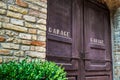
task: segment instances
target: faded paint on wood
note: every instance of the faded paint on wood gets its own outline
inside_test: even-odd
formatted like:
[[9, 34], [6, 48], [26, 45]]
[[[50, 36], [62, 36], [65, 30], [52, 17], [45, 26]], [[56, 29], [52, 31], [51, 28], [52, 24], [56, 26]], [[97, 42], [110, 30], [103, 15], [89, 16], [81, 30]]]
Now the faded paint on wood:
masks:
[[58, 64], [62, 64], [66, 71], [67, 71], [69, 80], [112, 80], [112, 67], [111, 54], [110, 33], [109, 14], [109, 10], [104, 5], [99, 3], [95, 1], [87, 0], [52, 0], [48, 1], [48, 13], [47, 32], [47, 59], [53, 61], [54, 61]]

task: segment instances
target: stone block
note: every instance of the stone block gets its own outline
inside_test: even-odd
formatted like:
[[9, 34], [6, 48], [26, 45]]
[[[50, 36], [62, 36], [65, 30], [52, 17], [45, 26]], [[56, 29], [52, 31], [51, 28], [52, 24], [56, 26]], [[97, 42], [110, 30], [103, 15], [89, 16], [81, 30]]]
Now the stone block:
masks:
[[27, 40], [21, 40], [21, 43], [27, 45], [31, 45], [31, 41]]
[[35, 51], [38, 51], [44, 53], [46, 52], [46, 48], [37, 46], [35, 47]]
[[0, 28], [2, 28], [2, 23], [0, 21]]
[[23, 18], [27, 21], [32, 22], [36, 22], [36, 18], [32, 16], [26, 15], [24, 15]]
[[35, 46], [31, 46], [30, 49], [31, 51], [35, 51]]
[[28, 32], [32, 34], [36, 34], [37, 33], [37, 29], [28, 29]]
[[15, 38], [13, 41], [13, 43], [22, 43], [22, 40], [20, 39]]
[[21, 50], [26, 51], [26, 50], [30, 50], [30, 46], [23, 46], [22, 44], [21, 49]]
[[0, 37], [0, 42], [4, 42], [5, 41], [5, 37], [1, 36]]
[[39, 17], [40, 12], [38, 10], [34, 10], [30, 9], [29, 11], [29, 15], [36, 16], [34, 17]]
[[41, 30], [37, 30], [37, 34], [42, 36], [46, 36], [46, 32]]
[[1, 45], [3, 48], [10, 49], [19, 49], [19, 47], [20, 45], [12, 43], [1, 43]]
[[35, 25], [31, 23], [27, 22], [25, 22], [25, 27], [31, 28], [35, 28]]
[[24, 55], [24, 51], [18, 51], [14, 52], [14, 55], [18, 57], [24, 57], [25, 53]]
[[39, 0], [46, 3], [47, 3], [47, 0]]
[[29, 4], [29, 8], [36, 10], [39, 10], [39, 6], [33, 4]]
[[13, 5], [9, 5], [8, 8], [9, 10], [17, 12], [23, 14], [27, 14], [28, 13], [28, 9], [23, 8]]
[[20, 33], [19, 36], [19, 38], [24, 39], [31, 39], [31, 35], [30, 34]]
[[44, 2], [40, 1], [36, 1], [35, 3], [44, 8], [47, 8], [47, 4]]
[[16, 4], [22, 7], [28, 7], [28, 5], [25, 1], [24, 3], [24, 0], [16, 0]]
[[46, 31], [46, 26], [44, 25], [38, 24], [40, 25], [36, 25], [36, 29], [37, 28], [41, 30]]
[[31, 41], [31, 45], [36, 46], [41, 46], [45, 45], [45, 43], [41, 41]]
[[11, 51], [7, 49], [0, 49], [0, 55], [8, 56], [11, 55]]
[[47, 14], [43, 13], [41, 13], [40, 12], [39, 17], [43, 19], [47, 19]]
[[0, 14], [2, 14], [2, 15], [6, 14], [6, 10], [2, 9], [0, 9]]
[[38, 23], [46, 25], [46, 19], [38, 19], [37, 22]]
[[5, 3], [10, 4], [15, 4], [15, 0], [3, 0]]
[[1, 56], [0, 59], [0, 63], [4, 62], [3, 61]]
[[24, 21], [22, 20], [12, 18], [11, 21], [12, 24], [14, 24], [22, 26], [24, 25]]
[[32, 35], [32, 40], [37, 40], [37, 35]]
[[37, 0], [32, 1], [34, 0], [25, 0], [30, 2], [36, 4], [42, 7], [47, 8], [47, 3], [43, 1]]
[[28, 29], [24, 27], [19, 26], [8, 23], [4, 23], [3, 25], [3, 29], [4, 28], [17, 31], [22, 32], [27, 32]]
[[0, 35], [4, 36], [5, 34], [5, 30], [0, 30]]
[[6, 4], [1, 1], [0, 2], [0, 8], [8, 9], [7, 8], [7, 4]]
[[25, 53], [26, 55], [31, 57], [34, 58], [41, 58], [43, 59], [47, 56], [45, 55], [47, 54], [38, 52], [30, 51], [26, 51]]
[[44, 41], [45, 43], [46, 39], [46, 36], [38, 36], [38, 40], [40, 41]]
[[9, 18], [4, 16], [0, 16], [0, 21], [3, 22], [9, 22]]
[[6, 42], [13, 42], [14, 38], [12, 37], [8, 37], [6, 40]]
[[47, 9], [42, 7], [40, 7], [40, 12], [47, 14]]
[[20, 19], [22, 19], [22, 14], [13, 12], [11, 11], [7, 11], [7, 16], [10, 17]]
[[9, 30], [5, 30], [5, 34], [10, 37], [14, 37], [18, 36], [18, 32], [16, 32]]
[[18, 61], [18, 58], [16, 57], [3, 57], [3, 61], [5, 62], [14, 61], [12, 60]]

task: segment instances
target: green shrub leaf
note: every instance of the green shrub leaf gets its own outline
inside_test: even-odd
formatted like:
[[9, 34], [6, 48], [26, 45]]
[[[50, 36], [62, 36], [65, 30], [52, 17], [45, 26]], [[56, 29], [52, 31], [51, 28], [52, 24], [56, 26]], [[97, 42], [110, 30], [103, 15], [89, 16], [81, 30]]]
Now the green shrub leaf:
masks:
[[27, 59], [23, 60], [18, 62], [16, 61], [7, 62], [9, 63], [4, 63], [0, 64], [0, 80], [67, 80], [66, 75], [66, 73], [62, 67], [57, 65], [53, 62], [43, 61], [45, 62], [38, 60], [34, 60], [30, 62], [27, 61]]

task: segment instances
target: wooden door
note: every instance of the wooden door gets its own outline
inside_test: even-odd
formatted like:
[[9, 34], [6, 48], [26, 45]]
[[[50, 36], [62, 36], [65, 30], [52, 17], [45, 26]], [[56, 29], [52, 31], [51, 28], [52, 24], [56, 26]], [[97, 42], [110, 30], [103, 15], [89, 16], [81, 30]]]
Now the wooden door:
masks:
[[111, 54], [111, 44], [110, 46], [111, 41], [110, 36], [111, 32], [110, 31], [109, 14], [109, 10], [104, 5], [99, 3], [94, 0], [48, 0], [48, 7], [47, 26], [47, 60], [53, 61], [59, 64], [63, 65], [63, 66], [67, 72], [67, 77], [71, 80], [112, 80], [112, 71], [111, 65], [112, 67]]
[[99, 3], [89, 0], [84, 0], [84, 27], [83, 25], [84, 29], [84, 51], [83, 55], [84, 54], [83, 58], [84, 64], [84, 75], [85, 73], [84, 78], [85, 80], [112, 80], [112, 68], [111, 53], [112, 55], [111, 50], [111, 41], [110, 34], [111, 34], [109, 19], [109, 11], [106, 7]]
[[79, 58], [78, 54], [80, 54], [75, 51], [75, 37], [74, 35], [76, 27], [75, 29], [74, 25], [73, 16], [74, 12], [75, 12], [73, 8], [74, 8], [75, 3], [77, 3], [76, 1], [72, 0], [48, 0], [48, 10], [47, 27], [47, 60], [53, 61], [57, 63], [58, 64], [63, 65], [63, 66], [67, 72], [68, 73], [67, 75], [69, 79], [70, 80], [77, 80], [79, 74], [78, 73], [78, 65], [79, 61], [78, 63]]

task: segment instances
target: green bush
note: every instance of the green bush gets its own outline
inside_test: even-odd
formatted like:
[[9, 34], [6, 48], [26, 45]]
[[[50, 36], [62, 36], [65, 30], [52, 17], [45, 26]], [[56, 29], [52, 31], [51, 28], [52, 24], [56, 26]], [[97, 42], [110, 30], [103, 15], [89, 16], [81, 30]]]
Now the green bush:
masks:
[[13, 61], [6, 63], [2, 63], [0, 66], [0, 80], [67, 80], [66, 76], [66, 72], [64, 72], [64, 69], [62, 67], [58, 66], [53, 62], [43, 61], [45, 62], [36, 60], [29, 62], [25, 59], [25, 60], [19, 62], [15, 61]]

